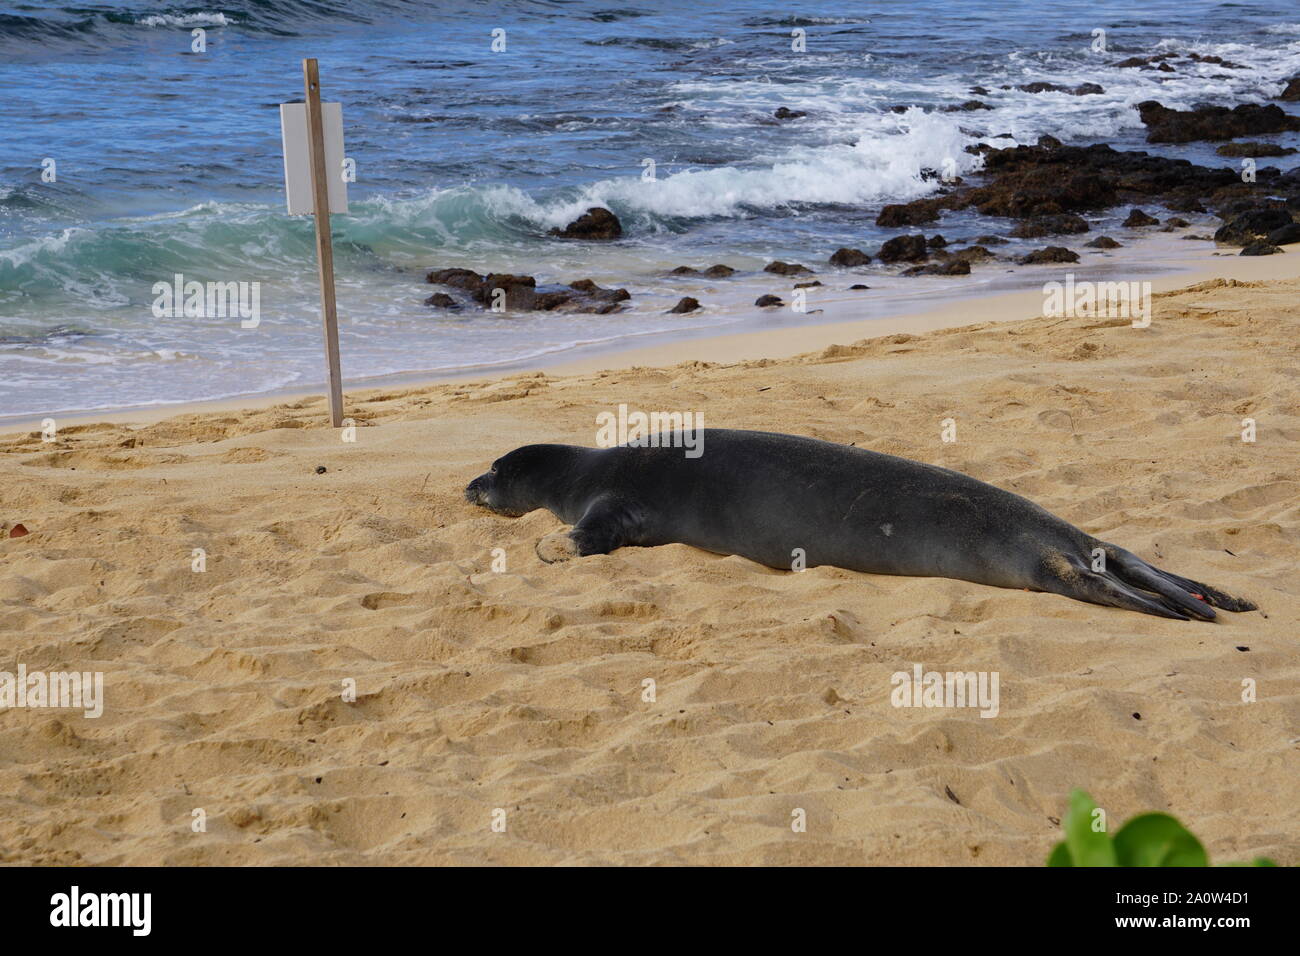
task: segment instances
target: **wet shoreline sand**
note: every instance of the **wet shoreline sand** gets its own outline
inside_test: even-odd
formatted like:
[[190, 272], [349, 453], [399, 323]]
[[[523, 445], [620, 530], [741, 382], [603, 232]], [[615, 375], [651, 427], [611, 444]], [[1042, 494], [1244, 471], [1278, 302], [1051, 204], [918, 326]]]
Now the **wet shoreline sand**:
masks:
[[[1014, 320], [1042, 312], [1044, 296], [1039, 285], [1011, 290], [974, 285], [969, 278], [914, 280], [932, 283], [931, 290], [912, 307], [896, 313], [860, 319], [862, 312], [873, 307], [869, 292], [845, 291], [853, 276], [842, 272], [834, 277], [835, 286], [814, 291], [809, 307], [822, 310], [823, 318], [808, 324], [789, 325], [789, 308], [777, 310], [766, 329], [743, 323], [740, 330], [718, 332], [709, 328], [649, 336], [651, 344], [581, 348], [499, 367], [459, 370], [449, 373], [409, 372], [356, 381], [347, 377], [344, 355], [344, 396], [361, 395], [370, 390], [506, 377], [526, 372], [564, 374], [648, 364], [659, 365], [691, 360], [722, 362], [756, 358], [782, 358], [845, 341], [903, 332], [916, 333], [980, 322]], [[1098, 280], [1121, 276], [1126, 281], [1150, 281], [1155, 293], [1218, 277], [1252, 279], [1300, 276], [1300, 244], [1284, 247], [1293, 256], [1239, 257], [1237, 248], [1208, 245], [1181, 259], [1158, 262], [1159, 269], [1126, 271], [1121, 249], [1113, 262], [1081, 266], [1019, 267], [1011, 281], [1063, 281], [1067, 273]], [[225, 398], [108, 410], [78, 410], [51, 413], [60, 425], [109, 421], [138, 424], [154, 422], [178, 414], [256, 408], [323, 394], [323, 385]], [[753, 296], [773, 290], [772, 277], [739, 281], [728, 291], [723, 313], [738, 316], [759, 316], [763, 312], [752, 305]], [[45, 416], [0, 416], [0, 434], [23, 429], [39, 429]]]

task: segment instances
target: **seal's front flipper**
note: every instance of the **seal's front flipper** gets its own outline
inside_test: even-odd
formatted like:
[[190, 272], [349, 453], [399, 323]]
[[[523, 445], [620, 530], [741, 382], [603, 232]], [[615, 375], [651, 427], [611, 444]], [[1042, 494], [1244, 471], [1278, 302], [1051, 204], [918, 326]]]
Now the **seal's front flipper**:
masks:
[[576, 546], [568, 532], [558, 531], [542, 537], [535, 546], [535, 552], [542, 561], [549, 564], [569, 560], [578, 555], [578, 551]]
[[585, 556], [608, 553], [622, 546], [635, 543], [639, 536], [639, 522], [628, 502], [615, 495], [601, 495], [592, 502], [570, 533], [579, 555]]
[[547, 563], [568, 560], [574, 557], [608, 553], [622, 546], [636, 543], [639, 524], [631, 507], [613, 495], [605, 495], [595, 499], [569, 533], [558, 532], [542, 537], [535, 549], [539, 557]]

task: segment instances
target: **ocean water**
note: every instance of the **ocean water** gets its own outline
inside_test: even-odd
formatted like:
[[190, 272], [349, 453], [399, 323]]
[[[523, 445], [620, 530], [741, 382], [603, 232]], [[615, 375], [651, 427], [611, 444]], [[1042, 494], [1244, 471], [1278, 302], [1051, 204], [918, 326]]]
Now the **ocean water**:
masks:
[[[1210, 145], [1148, 146], [1133, 104], [1152, 97], [1171, 107], [1268, 101], [1300, 67], [1300, 6], [1287, 2], [976, 0], [859, 3], [565, 0], [249, 0], [197, 5], [18, 3], [0, 14], [0, 417], [150, 405], [317, 386], [323, 378], [312, 222], [285, 214], [277, 105], [302, 97], [301, 57], [320, 59], [324, 98], [343, 102], [347, 155], [357, 163], [349, 215], [333, 218], [344, 377], [350, 385], [417, 371], [475, 370], [659, 336], [724, 331], [756, 320], [744, 310], [712, 309], [688, 317], [663, 314], [691, 284], [664, 274], [673, 266], [724, 263], [755, 271], [772, 257], [816, 264], [842, 244], [868, 249], [895, 232], [873, 225], [881, 204], [924, 196], [939, 187], [932, 170], [977, 171], [969, 145], [1031, 143], [1046, 132], [1070, 143], [1103, 142], [1227, 166]], [[444, 266], [529, 273], [548, 283], [591, 277], [633, 291], [630, 311], [606, 316], [441, 313], [424, 306], [426, 270]], [[153, 285], [180, 273], [186, 280], [259, 283], [261, 323], [248, 330], [235, 318], [155, 318]], [[864, 279], [874, 287], [863, 314], [883, 314], [922, 295], [979, 287], [979, 271], [969, 280]], [[592, 205], [606, 205], [622, 217], [626, 239], [601, 245], [560, 242], [545, 235]], [[1221, 56], [1244, 68], [1184, 63], [1174, 74], [1112, 66], [1127, 55], [1190, 51]], [[1068, 85], [1099, 83], [1106, 93], [1080, 97], [1000, 88], [1039, 80]], [[950, 238], [998, 231], [996, 222], [957, 216], [937, 227]], [[976, 112], [940, 111], [974, 97], [994, 108]], [[809, 114], [791, 123], [772, 118], [780, 106]], [[1095, 29], [1106, 30], [1107, 53], [1092, 51]], [[817, 321], [785, 311], [763, 322]], [[205, 31], [206, 51], [192, 50], [195, 28]], [[44, 160], [55, 160], [55, 181], [42, 181]], [[794, 31], [806, 35], [806, 51], [792, 51]], [[504, 31], [505, 51], [492, 50], [494, 31]], [[1259, 161], [1288, 168], [1297, 157]]]

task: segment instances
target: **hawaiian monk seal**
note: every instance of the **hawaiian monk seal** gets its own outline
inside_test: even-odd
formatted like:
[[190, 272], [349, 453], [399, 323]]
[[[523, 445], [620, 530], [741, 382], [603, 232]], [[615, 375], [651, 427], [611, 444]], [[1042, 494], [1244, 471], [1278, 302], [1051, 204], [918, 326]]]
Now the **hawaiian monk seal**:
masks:
[[1128, 551], [1087, 534], [1022, 497], [951, 470], [869, 450], [799, 436], [742, 430], [704, 429], [704, 454], [687, 458], [679, 441], [642, 442], [597, 449], [555, 444], [527, 445], [507, 454], [465, 488], [466, 500], [504, 515], [518, 516], [543, 507], [573, 527], [568, 536], [577, 555], [605, 554], [619, 547], [682, 543], [720, 554], [739, 555], [774, 568], [791, 569], [795, 549], [804, 549], [806, 566], [829, 565], [869, 573], [945, 577], [1002, 587], [1052, 592], [1083, 601], [1171, 618], [1212, 620], [1215, 607], [1233, 611], [1254, 610], [1257, 605], [1154, 567]]

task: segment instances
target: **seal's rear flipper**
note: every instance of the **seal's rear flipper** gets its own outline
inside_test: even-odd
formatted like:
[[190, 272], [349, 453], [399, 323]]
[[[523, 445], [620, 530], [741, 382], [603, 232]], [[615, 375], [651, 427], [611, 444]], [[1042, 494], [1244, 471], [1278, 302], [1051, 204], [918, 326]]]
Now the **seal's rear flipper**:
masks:
[[1248, 600], [1236, 598], [1202, 583], [1163, 571], [1123, 549], [1112, 545], [1106, 545], [1107, 556], [1117, 575], [1128, 583], [1154, 592], [1199, 616], [1209, 619], [1214, 617], [1212, 612], [1206, 615], [1207, 605], [1235, 612], [1256, 610], [1258, 606]]
[[[1077, 588], [1060, 592], [1083, 601], [1126, 609], [1163, 617], [1181, 620], [1190, 620], [1189, 616], [1171, 602], [1140, 591], [1107, 572], [1098, 573], [1081, 569], [1079, 578], [1074, 582]], [[1215, 612], [1206, 608], [1212, 618]]]
[[1166, 579], [1185, 588], [1194, 594], [1200, 594], [1206, 602], [1213, 606], [1234, 612], [1243, 612], [1257, 610], [1258, 606], [1253, 602], [1246, 599], [1236, 598], [1202, 583], [1171, 574], [1155, 567], [1151, 568]]
[[1205, 600], [1194, 595], [1202, 592], [1192, 592], [1162, 575], [1154, 568], [1134, 556], [1121, 554], [1113, 564], [1114, 572], [1122, 581], [1134, 587], [1154, 592], [1163, 599], [1161, 603], [1174, 607], [1186, 614], [1204, 620], [1213, 620], [1217, 615]]
[[[1174, 595], [1174, 586], [1150, 573], [1147, 577], [1119, 569], [1127, 552], [1107, 546], [1107, 564], [1104, 570], [1094, 571], [1090, 563], [1072, 553], [1057, 553], [1045, 562], [1045, 580], [1039, 583], [1043, 589], [1082, 601], [1129, 610], [1177, 620], [1212, 620], [1216, 614], [1209, 606], [1180, 590]], [[1153, 582], [1159, 580], [1159, 589]]]

